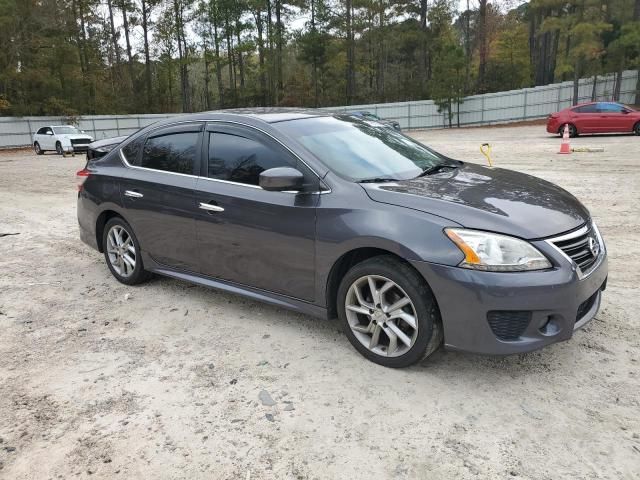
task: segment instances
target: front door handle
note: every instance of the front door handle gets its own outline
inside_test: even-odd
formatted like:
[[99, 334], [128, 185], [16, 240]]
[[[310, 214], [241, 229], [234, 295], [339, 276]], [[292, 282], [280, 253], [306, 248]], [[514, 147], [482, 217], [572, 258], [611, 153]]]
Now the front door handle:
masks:
[[144, 195], [141, 193], [134, 191], [130, 190], [126, 190], [124, 193], [125, 196], [133, 198], [142, 198]]
[[199, 207], [201, 209], [206, 210], [212, 212], [223, 212], [224, 210], [225, 209], [219, 206], [207, 203], [200, 202]]

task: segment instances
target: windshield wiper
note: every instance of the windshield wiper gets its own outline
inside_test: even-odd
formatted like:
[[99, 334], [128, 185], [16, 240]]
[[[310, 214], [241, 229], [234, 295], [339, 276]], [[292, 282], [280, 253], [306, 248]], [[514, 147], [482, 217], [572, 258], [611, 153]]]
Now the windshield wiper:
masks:
[[400, 180], [398, 179], [387, 177], [375, 177], [373, 178], [368, 178], [360, 180], [356, 183], [375, 183], [392, 182], [396, 182]]
[[449, 168], [454, 169], [459, 167], [450, 164], [446, 164], [442, 163], [444, 164], [437, 164], [427, 168], [422, 171], [416, 178], [418, 178], [430, 175], [436, 173], [441, 170], [447, 168]]

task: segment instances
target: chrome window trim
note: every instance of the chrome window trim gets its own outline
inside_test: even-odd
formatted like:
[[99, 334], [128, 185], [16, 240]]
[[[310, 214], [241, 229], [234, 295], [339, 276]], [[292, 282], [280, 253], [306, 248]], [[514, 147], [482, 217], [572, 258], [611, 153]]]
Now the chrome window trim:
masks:
[[[604, 242], [595, 222], [591, 221], [590, 224], [586, 224], [577, 230], [566, 234], [550, 238], [545, 240], [546, 243], [566, 259], [575, 269], [579, 280], [586, 278], [598, 268], [604, 259], [606, 252]], [[590, 228], [594, 230], [600, 247], [600, 251], [593, 265], [585, 272], [559, 247], [554, 242], [569, 240], [586, 234], [590, 229]]]
[[191, 174], [186, 174], [175, 172], [161, 170], [144, 167], [132, 165], [128, 162], [123, 152], [122, 147], [118, 152], [121, 159], [127, 168], [135, 169], [152, 172], [165, 174], [174, 175], [185, 177], [200, 178], [196, 176]]
[[[206, 124], [211, 123], [228, 123], [245, 126], [261, 132], [277, 142], [288, 151], [303, 164], [317, 177], [320, 184], [326, 185], [321, 178], [307, 163], [288, 147], [272, 135], [265, 131], [257, 127], [241, 122], [226, 120], [200, 120], [196, 121], [182, 121], [160, 126], [152, 130], [150, 133], [161, 128], [170, 127], [180, 124], [189, 123], [205, 123], [204, 133], [207, 133]], [[120, 147], [119, 154], [122, 161], [127, 168], [137, 169], [141, 170], [193, 178], [235, 185], [245, 187], [263, 190], [259, 185], [254, 185], [231, 181], [206, 177], [198, 175], [180, 173], [154, 169], [150, 168], [132, 165], [127, 160], [122, 147]], [[332, 192], [331, 188], [327, 186], [328, 190], [313, 192], [287, 191], [279, 192], [282, 193], [296, 194], [305, 193], [315, 195], [327, 194]]]

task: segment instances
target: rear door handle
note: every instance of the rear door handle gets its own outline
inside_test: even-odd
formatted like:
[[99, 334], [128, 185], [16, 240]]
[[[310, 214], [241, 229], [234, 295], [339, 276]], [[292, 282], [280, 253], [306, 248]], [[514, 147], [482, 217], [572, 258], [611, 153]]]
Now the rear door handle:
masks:
[[145, 196], [141, 193], [135, 191], [127, 190], [124, 193], [125, 196], [133, 198], [141, 198]]
[[225, 210], [222, 207], [208, 203], [200, 202], [199, 204], [199, 208], [207, 211], [214, 212], [222, 212]]

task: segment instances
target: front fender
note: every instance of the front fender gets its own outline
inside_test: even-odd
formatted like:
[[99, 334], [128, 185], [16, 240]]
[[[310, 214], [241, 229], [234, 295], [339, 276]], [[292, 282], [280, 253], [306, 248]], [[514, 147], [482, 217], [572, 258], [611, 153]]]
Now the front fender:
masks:
[[366, 203], [360, 208], [331, 208], [331, 199], [323, 199], [317, 211], [316, 272], [316, 298], [324, 302], [328, 279], [334, 265], [346, 254], [355, 250], [365, 248], [374, 248], [389, 252], [409, 261], [422, 261], [453, 266], [459, 264], [463, 259], [463, 254], [443, 233], [443, 228], [461, 225], [441, 217], [394, 205]]

